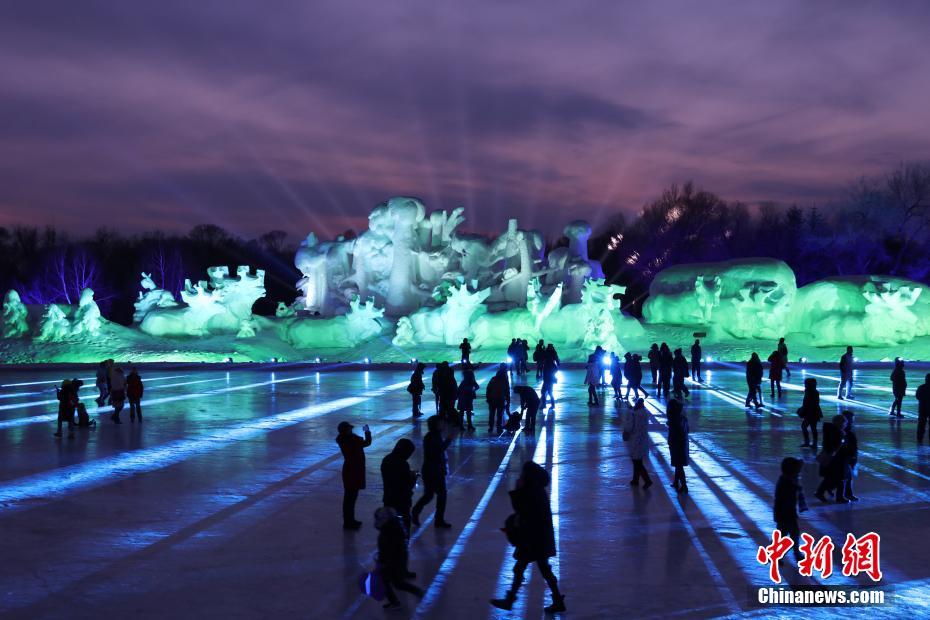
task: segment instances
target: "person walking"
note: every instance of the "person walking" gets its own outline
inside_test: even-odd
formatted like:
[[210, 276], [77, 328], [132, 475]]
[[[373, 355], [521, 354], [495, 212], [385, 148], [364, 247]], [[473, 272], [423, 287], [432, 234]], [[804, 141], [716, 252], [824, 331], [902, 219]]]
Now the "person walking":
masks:
[[443, 362], [439, 385], [440, 409], [440, 416], [450, 424], [455, 424], [462, 427], [462, 423], [455, 409], [455, 405], [458, 392], [458, 385], [454, 375], [454, 371], [447, 362]]
[[383, 607], [389, 611], [401, 610], [402, 606], [395, 590], [406, 591], [421, 599], [424, 594], [423, 590], [410, 582], [417, 575], [409, 571], [408, 564], [409, 560], [408, 537], [404, 531], [401, 520], [393, 509], [387, 506], [376, 509], [374, 516], [375, 527], [378, 531], [378, 540], [377, 567], [383, 583], [385, 596], [387, 600]]
[[558, 365], [557, 358], [546, 356], [544, 360], [543, 376], [541, 392], [542, 404], [544, 408], [548, 399], [550, 406], [554, 408], [555, 403], [554, 392], [554, 386], [558, 380]]
[[800, 476], [804, 461], [791, 457], [785, 457], [781, 463], [781, 474], [776, 484], [774, 502], [774, 520], [777, 528], [783, 535], [790, 536], [795, 543], [794, 548], [794, 555], [797, 560], [801, 560], [799, 514], [808, 510], [806, 501], [800, 481]]
[[524, 431], [534, 434], [536, 420], [540, 404], [540, 398], [532, 387], [527, 385], [515, 385], [512, 390], [520, 397], [520, 409], [521, 415], [525, 421], [524, 426]]
[[659, 397], [664, 392], [665, 398], [668, 399], [670, 395], [670, 387], [674, 362], [672, 353], [667, 344], [663, 342], [659, 349]]
[[854, 412], [845, 409], [842, 413], [846, 420], [844, 450], [845, 471], [844, 475], [845, 487], [842, 491], [843, 496], [849, 501], [856, 502], [860, 500], [853, 492], [854, 480], [858, 473], [858, 439], [855, 429], [855, 417]]
[[763, 374], [763, 367], [760, 359], [757, 353], [753, 352], [749, 360], [746, 364], [746, 378], [748, 389], [747, 396], [745, 402], [745, 407], [749, 409], [751, 401], [755, 405], [756, 409], [762, 408], [761, 385]]
[[839, 363], [840, 377], [840, 382], [837, 393], [837, 397], [840, 401], [844, 399], [843, 393], [845, 387], [845, 399], [853, 399], [853, 381], [854, 365], [855, 359], [853, 355], [853, 347], [847, 345], [846, 352], [841, 358]]
[[78, 402], [77, 393], [72, 380], [64, 379], [60, 387], [56, 388], [56, 397], [58, 401], [58, 407], [57, 430], [54, 434], [55, 437], [62, 437], [62, 426], [66, 421], [68, 428], [68, 438], [74, 438], [74, 433], [73, 429], [74, 423], [74, 417]]
[[431, 390], [434, 394], [435, 406], [435, 412], [437, 415], [441, 413], [440, 404], [440, 396], [442, 377], [443, 372], [442, 363], [437, 363], [431, 377]]
[[703, 380], [701, 374], [702, 354], [702, 350], [699, 339], [696, 339], [690, 350], [691, 356], [691, 380], [698, 382], [702, 382]]
[[383, 505], [394, 510], [403, 523], [408, 539], [410, 535], [412, 500], [418, 474], [409, 467], [409, 459], [415, 451], [415, 444], [409, 438], [400, 438], [391, 452], [383, 458], [380, 467], [383, 485]]
[[[798, 416], [802, 418], [801, 429], [803, 434], [804, 442], [800, 447], [811, 447], [816, 452], [818, 444], [818, 431], [817, 426], [823, 415], [820, 405], [820, 397], [817, 388], [817, 383], [815, 378], [806, 378], [804, 384], [804, 393], [801, 407], [797, 410]], [[813, 438], [813, 442], [811, 445], [808, 429], [812, 434]]]
[[126, 378], [126, 396], [129, 403], [130, 411], [130, 420], [133, 421], [138, 417], [140, 424], [143, 420], [142, 416], [141, 401], [144, 391], [144, 386], [140, 375], [134, 366]]
[[903, 358], [896, 358], [894, 368], [890, 376], [892, 387], [892, 391], [894, 399], [889, 412], [890, 417], [904, 418], [901, 410], [902, 402], [906, 392], [907, 384]]
[[445, 514], [447, 495], [446, 483], [447, 465], [446, 450], [453, 441], [454, 436], [444, 439], [441, 434], [439, 416], [432, 416], [427, 419], [428, 431], [423, 440], [423, 462], [421, 470], [421, 476], [424, 486], [424, 495], [417, 501], [412, 510], [412, 522], [415, 527], [420, 525], [420, 515], [425, 506], [435, 497], [437, 502], [434, 523], [434, 527], [446, 529], [452, 527], [445, 519]]
[[628, 400], [632, 388], [634, 399], [639, 398], [639, 392], [642, 391], [644, 398], [648, 398], [648, 392], [642, 387], [643, 371], [641, 363], [642, 357], [638, 354], [633, 354], [630, 358], [630, 369], [626, 371], [627, 379], [627, 386], [624, 398]]
[[915, 396], [918, 404], [917, 442], [922, 443], [926, 427], [930, 418], [930, 374], [925, 375], [925, 383], [917, 387]]
[[653, 342], [647, 354], [652, 380], [652, 386], [654, 389], [658, 387], [658, 375], [660, 364], [660, 353], [658, 345]]
[[464, 338], [462, 342], [459, 346], [461, 353], [461, 362], [464, 364], [470, 364], [470, 355], [472, 348], [471, 344], [469, 342], [468, 338]]
[[790, 369], [788, 363], [788, 348], [784, 337], [780, 337], [776, 349], [782, 358], [784, 372], [789, 381], [791, 376]]
[[610, 353], [610, 371], [611, 379], [610, 383], [614, 393], [614, 399], [619, 400], [622, 398], [621, 393], [621, 389], [623, 386], [624, 373], [621, 365], [619, 356], [615, 353]]
[[343, 508], [343, 529], [350, 530], [357, 530], [361, 528], [362, 522], [355, 519], [355, 506], [360, 490], [366, 489], [365, 472], [365, 460], [364, 449], [372, 444], [372, 435], [367, 424], [363, 426], [364, 439], [352, 432], [353, 425], [346, 421], [341, 421], [337, 427], [338, 433], [336, 441], [344, 458], [342, 477], [344, 489]]
[[771, 398], [774, 400], [776, 396], [776, 386], [779, 399], [782, 395], [782, 390], [781, 383], [784, 366], [783, 358], [778, 351], [773, 351], [768, 358], [769, 366], [769, 376], [771, 392]]
[[505, 410], [509, 408], [509, 395], [510, 393], [508, 373], [505, 365], [501, 365], [495, 375], [488, 382], [486, 388], [486, 398], [489, 408], [488, 432], [492, 434], [495, 430], [499, 435], [502, 431]]
[[843, 494], [845, 487], [845, 481], [844, 477], [846, 470], [845, 435], [846, 417], [837, 414], [831, 421], [823, 425], [823, 441], [821, 453], [817, 455], [819, 470], [822, 480], [815, 493], [815, 497], [824, 502], [828, 501], [825, 496], [826, 492], [836, 493], [836, 503], [848, 503]]
[[529, 564], [535, 562], [552, 595], [552, 604], [544, 608], [545, 613], [556, 613], [566, 611], [564, 596], [559, 589], [557, 579], [549, 563], [549, 559], [556, 556], [555, 536], [549, 499], [546, 489], [551, 479], [543, 467], [532, 461], [526, 461], [523, 466], [515, 489], [510, 492], [511, 503], [515, 512], [507, 520], [504, 530], [509, 541], [515, 548], [513, 556], [516, 561], [513, 571], [514, 577], [511, 587], [502, 599], [494, 599], [489, 602], [497, 609], [511, 610], [523, 581], [525, 571]]
[[[479, 386], [476, 380], [474, 372], [471, 368], [466, 368], [463, 372], [463, 377], [462, 382], [458, 384], [457, 400], [459, 415], [467, 420], [467, 430], [474, 431], [473, 421], [474, 403]], [[459, 428], [464, 428], [461, 424]]]
[[675, 399], [681, 399], [683, 394], [689, 397], [689, 391], [685, 384], [686, 379], [689, 375], [689, 366], [686, 358], [684, 357], [681, 349], [677, 348], [674, 353], [673, 362], [673, 395]]
[[586, 372], [584, 382], [587, 386], [588, 396], [588, 406], [594, 406], [599, 405], [597, 390], [596, 388], [600, 381], [599, 361], [598, 358], [600, 355], [600, 346], [598, 346], [594, 353], [589, 355], [586, 365]]
[[647, 489], [653, 484], [643, 462], [648, 449], [648, 418], [643, 399], [637, 399], [630, 415], [625, 425], [623, 434], [628, 443], [627, 447], [633, 466], [633, 477], [629, 485], [638, 486], [641, 477], [644, 481], [643, 489]]
[[117, 367], [113, 369], [110, 380], [110, 401], [114, 410], [111, 419], [117, 424], [121, 424], [120, 414], [125, 405], [126, 395], [126, 379], [121, 367]]
[[421, 409], [422, 395], [425, 390], [425, 385], [423, 379], [423, 374], [427, 365], [418, 362], [411, 376], [407, 391], [411, 394], [412, 402], [412, 417], [417, 418], [423, 415]]
[[672, 486], [680, 493], [688, 493], [684, 468], [689, 465], [689, 425], [687, 417], [684, 415], [682, 403], [674, 399], [668, 402], [666, 417], [667, 415], [668, 436], [667, 440], [670, 456], [670, 462], [674, 469], [674, 478]]

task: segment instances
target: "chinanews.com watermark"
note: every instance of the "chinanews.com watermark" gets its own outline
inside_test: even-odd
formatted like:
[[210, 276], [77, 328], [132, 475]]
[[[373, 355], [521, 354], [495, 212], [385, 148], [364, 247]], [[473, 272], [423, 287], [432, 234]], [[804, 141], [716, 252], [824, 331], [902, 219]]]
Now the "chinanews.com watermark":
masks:
[[[859, 537], [848, 533], [840, 551], [841, 565], [837, 570], [845, 577], [867, 577], [873, 584], [853, 585], [828, 585], [830, 578], [834, 575], [833, 554], [836, 547], [828, 535], [818, 540], [806, 533], [800, 534], [797, 549], [793, 538], [776, 529], [772, 533], [771, 544], [758, 547], [756, 560], [763, 566], [768, 566], [768, 576], [774, 585], [750, 588], [750, 600], [757, 606], [874, 606], [891, 604], [894, 589], [880, 584], [883, 578], [880, 561], [880, 536], [872, 531]], [[785, 557], [793, 547], [799, 575], [819, 581], [818, 585], [784, 585], [780, 569]]]

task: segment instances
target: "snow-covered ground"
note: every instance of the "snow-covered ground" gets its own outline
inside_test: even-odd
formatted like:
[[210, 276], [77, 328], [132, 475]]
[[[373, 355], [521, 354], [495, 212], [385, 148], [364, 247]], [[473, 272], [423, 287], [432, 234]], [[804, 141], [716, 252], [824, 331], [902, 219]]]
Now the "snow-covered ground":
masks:
[[[406, 385], [409, 370], [330, 371], [320, 368], [234, 370], [146, 368], [145, 422], [116, 425], [91, 407], [100, 424], [70, 440], [52, 438], [55, 409], [53, 386], [63, 375], [85, 377], [84, 400], [92, 405], [91, 375], [86, 368], [0, 372], [0, 612], [13, 617], [169, 617], [382, 618], [381, 605], [360, 595], [357, 577], [372, 566], [376, 534], [370, 517], [382, 498], [378, 465], [400, 437], [410, 437], [419, 445], [412, 464], [418, 468], [425, 422], [411, 423]], [[737, 615], [924, 617], [927, 613], [930, 495], [930, 448], [916, 446], [914, 389], [928, 368], [912, 365], [904, 420], [888, 420], [888, 369], [859, 370], [855, 401], [845, 403], [857, 413], [861, 453], [856, 492], [863, 500], [851, 505], [820, 504], [812, 495], [819, 480], [812, 452], [802, 450], [796, 414], [803, 377], [817, 376], [827, 418], [839, 411], [832, 369], [795, 369], [784, 397], [759, 412], [742, 408], [745, 386], [741, 369], [713, 368], [686, 401], [692, 432], [689, 496], [679, 496], [671, 489], [662, 402], [650, 402], [652, 448], [646, 464], [657, 484], [647, 490], [630, 488], [631, 465], [620, 433], [626, 406], [586, 407], [582, 370], [563, 370], [554, 410], [547, 411], [536, 435], [488, 436], [483, 398], [478, 400], [478, 432], [457, 436], [449, 450], [449, 530], [434, 529], [430, 518], [412, 535], [411, 566], [428, 595], [421, 601], [401, 593], [406, 609], [396, 617], [467, 618], [499, 617], [486, 601], [503, 593], [511, 577], [511, 550], [499, 529], [510, 511], [507, 495], [523, 462], [532, 458], [549, 469], [559, 555], [555, 564], [572, 618], [695, 618]], [[758, 545], [768, 542], [772, 527], [771, 500], [780, 460], [790, 454], [806, 460], [803, 479], [811, 509], [802, 519], [802, 528], [816, 536], [831, 535], [836, 545], [834, 574], [823, 584], [871, 584], [868, 578], [843, 578], [839, 550], [846, 533], [879, 532], [884, 583], [895, 588], [890, 605], [866, 609], [761, 609], [750, 601], [752, 587], [767, 584], [767, 568], [754, 561]], [[358, 500], [362, 531], [345, 533], [341, 528], [341, 457], [334, 442], [337, 422], [370, 423], [375, 441], [367, 451], [368, 487]], [[549, 599], [538, 573], [533, 573], [511, 617], [540, 617]], [[808, 583], [788, 563], [782, 569], [790, 584]]]

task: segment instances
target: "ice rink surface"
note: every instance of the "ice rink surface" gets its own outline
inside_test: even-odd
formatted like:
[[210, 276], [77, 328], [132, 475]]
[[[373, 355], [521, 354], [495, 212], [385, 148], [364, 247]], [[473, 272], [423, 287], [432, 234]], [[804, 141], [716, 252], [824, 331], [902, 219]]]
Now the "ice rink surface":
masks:
[[[97, 429], [78, 429], [74, 439], [52, 437], [56, 406], [53, 387], [62, 377], [60, 371], [0, 372], [0, 610], [4, 618], [143, 617], [382, 618], [387, 612], [359, 592], [358, 576], [373, 566], [376, 536], [371, 517], [381, 500], [380, 462], [400, 437], [410, 437], [419, 445], [411, 466], [419, 469], [425, 421], [411, 422], [406, 370], [333, 371], [293, 370], [145, 370], [144, 423], [114, 424], [93, 406], [93, 380], [85, 371], [82, 398], [98, 421]], [[554, 409], [541, 413], [536, 435], [489, 436], [483, 390], [491, 371], [481, 368], [476, 432], [458, 435], [449, 450], [449, 531], [433, 528], [430, 505], [410, 545], [411, 565], [427, 595], [421, 602], [401, 592], [405, 610], [391, 617], [453, 618], [540, 617], [550, 598], [538, 573], [531, 575], [512, 614], [493, 611], [486, 601], [503, 593], [511, 579], [512, 551], [499, 529], [511, 511], [508, 496], [524, 460], [535, 459], [552, 473], [551, 499], [560, 554], [554, 563], [572, 618], [695, 618], [734, 615], [803, 617], [860, 616], [863, 609], [761, 608], [751, 602], [755, 587], [768, 584], [767, 568], [755, 562], [757, 546], [771, 542], [773, 490], [782, 456], [804, 456], [803, 480], [811, 510], [802, 517], [802, 531], [833, 536], [835, 573], [825, 585], [872, 584], [868, 577], [843, 578], [839, 551], [846, 534], [880, 533], [884, 584], [895, 587], [890, 604], [865, 610], [872, 617], [927, 617], [926, 593], [930, 584], [930, 447], [916, 445], [916, 403], [912, 393], [928, 369], [910, 366], [904, 420], [888, 419], [890, 369], [857, 371], [856, 400], [844, 403], [856, 412], [861, 453], [856, 505], [822, 504], [812, 496], [819, 479], [813, 453], [802, 449], [797, 410], [804, 376], [818, 378], [826, 420], [840, 411], [834, 370], [795, 368], [782, 397], [760, 410], [746, 411], [743, 369], [735, 366], [713, 368], [685, 401], [692, 434], [688, 496], [671, 490], [663, 402], [649, 399], [653, 446], [646, 465], [657, 483], [648, 490], [629, 487], [632, 468], [620, 433], [627, 408], [607, 396], [601, 407], [587, 407], [582, 370], [563, 370]], [[357, 514], [365, 523], [359, 533], [341, 530], [341, 457], [334, 440], [340, 420], [371, 425], [375, 443], [367, 449], [368, 487], [360, 496]], [[819, 583], [798, 575], [788, 562], [782, 572], [793, 585]], [[424, 411], [434, 405], [427, 391]]]

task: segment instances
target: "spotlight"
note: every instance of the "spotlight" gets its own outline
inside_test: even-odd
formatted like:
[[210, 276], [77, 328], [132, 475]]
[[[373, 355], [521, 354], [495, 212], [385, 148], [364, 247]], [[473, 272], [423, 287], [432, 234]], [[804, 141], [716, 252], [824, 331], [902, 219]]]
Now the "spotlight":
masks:
[[365, 357], [363, 361], [364, 364], [370, 364], [370, 358]]
[[859, 362], [859, 358], [854, 356], [853, 361], [857, 363]]
[[416, 364], [418, 360], [414, 357], [415, 358], [411, 358], [411, 362], [412, 364]]
[[506, 361], [507, 364], [512, 364], [513, 362], [513, 360], [511, 356], [507, 356]]
[[317, 357], [316, 357], [314, 361], [314, 362], [318, 364], [321, 363], [321, 358]]
[[611, 362], [611, 358], [609, 354], [602, 356], [602, 363], [608, 366]]
[[279, 361], [277, 357], [272, 357], [270, 361], [272, 363], [278, 363], [278, 361]]
[[801, 357], [799, 361], [802, 363], [802, 364], [807, 362], [809, 360], [805, 357]]
[[226, 357], [224, 360], [224, 362], [228, 363], [232, 363], [233, 362], [233, 358], [231, 357]]
[[713, 362], [713, 357], [709, 355], [705, 357], [705, 362]]

